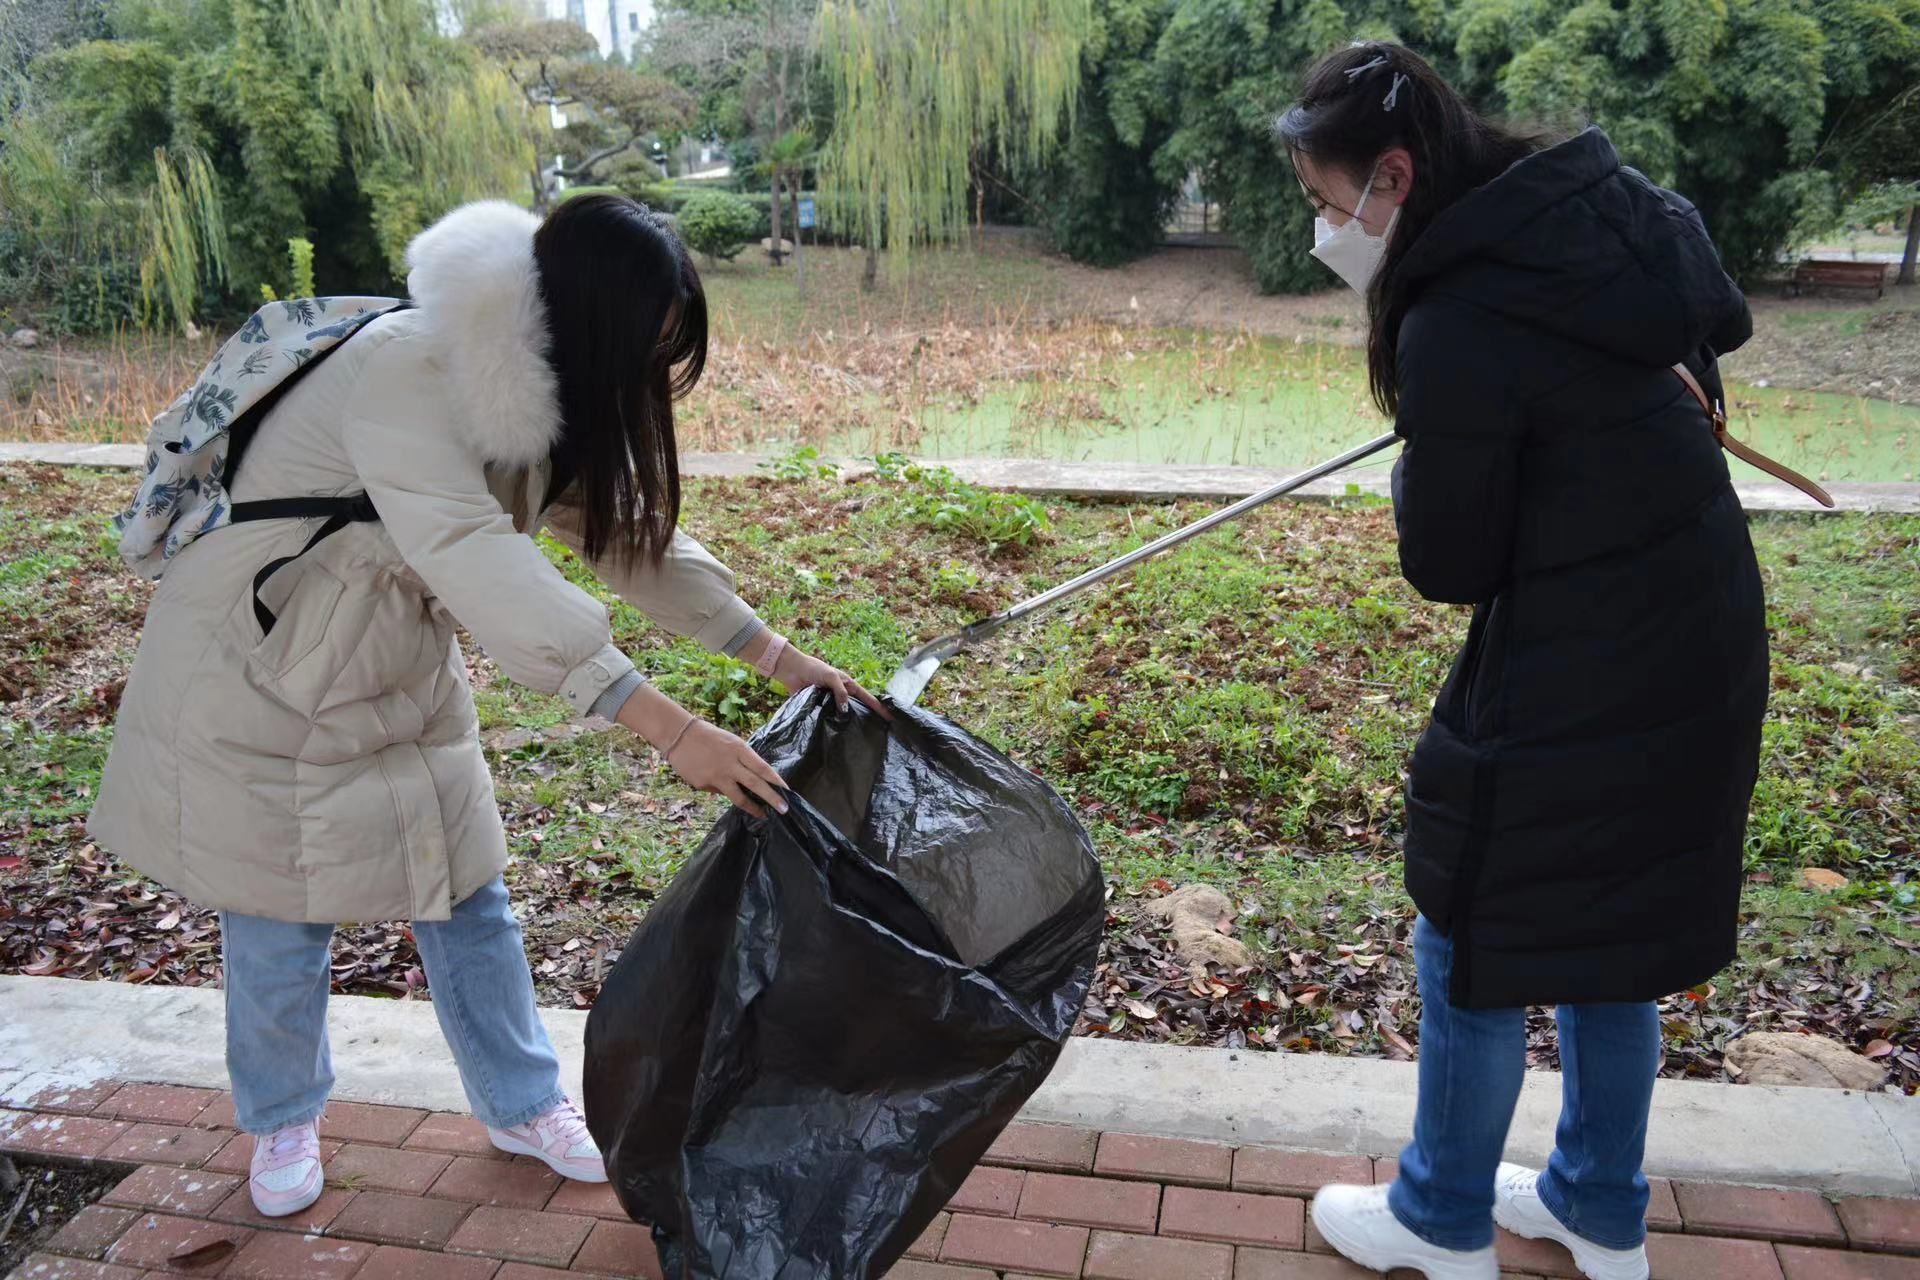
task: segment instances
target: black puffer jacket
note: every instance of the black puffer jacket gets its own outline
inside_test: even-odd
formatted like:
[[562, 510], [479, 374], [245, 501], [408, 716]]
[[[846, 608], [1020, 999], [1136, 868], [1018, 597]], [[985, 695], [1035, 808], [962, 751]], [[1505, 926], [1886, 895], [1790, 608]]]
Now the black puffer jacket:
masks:
[[1714, 357], [1750, 337], [1751, 317], [1691, 205], [1623, 166], [1605, 134], [1592, 130], [1522, 161], [1433, 220], [1399, 267], [1420, 283], [1398, 341], [1404, 452], [1393, 479], [1403, 573], [1427, 598], [1476, 606], [1468, 638], [1413, 756], [1408, 792], [1407, 885], [1419, 908], [1456, 944], [1452, 1003], [1468, 1007], [1647, 1000], [1704, 982], [1734, 956], [1744, 837], [1769, 681], [1763, 593], [1745, 519], [1705, 415], [1669, 366], [1683, 360], [1718, 394]]

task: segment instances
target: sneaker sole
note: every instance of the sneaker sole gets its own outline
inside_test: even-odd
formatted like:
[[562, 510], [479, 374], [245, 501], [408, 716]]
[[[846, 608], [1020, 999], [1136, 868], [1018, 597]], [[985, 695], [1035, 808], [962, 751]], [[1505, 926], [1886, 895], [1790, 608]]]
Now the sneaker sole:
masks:
[[564, 1178], [585, 1183], [601, 1184], [609, 1181], [603, 1163], [595, 1169], [585, 1171], [576, 1165], [571, 1165], [530, 1144], [519, 1140], [510, 1135], [489, 1129], [488, 1133], [490, 1142], [496, 1149], [510, 1154], [527, 1156], [540, 1160], [556, 1173]]
[[1569, 1231], [1538, 1227], [1523, 1222], [1514, 1214], [1505, 1201], [1496, 1197], [1494, 1216], [1497, 1225], [1512, 1234], [1530, 1240], [1548, 1240], [1560, 1245], [1567, 1250], [1581, 1274], [1591, 1280], [1648, 1280], [1651, 1267], [1628, 1271], [1608, 1269], [1595, 1270], [1592, 1260], [1582, 1257], [1582, 1247], [1586, 1243]]
[[313, 1206], [321, 1197], [325, 1190], [324, 1175], [316, 1179], [310, 1193], [296, 1202], [289, 1202], [283, 1206], [270, 1209], [262, 1205], [249, 1186], [250, 1197], [257, 1212], [263, 1217], [271, 1219], [283, 1218], [300, 1213]]
[[1309, 1209], [1313, 1225], [1333, 1248], [1344, 1257], [1362, 1268], [1384, 1274], [1402, 1268], [1420, 1271], [1429, 1280], [1487, 1280], [1498, 1276], [1497, 1263], [1493, 1271], [1475, 1271], [1443, 1264], [1441, 1271], [1430, 1270], [1428, 1264], [1418, 1264], [1392, 1257], [1385, 1257], [1353, 1242], [1337, 1229], [1330, 1230], [1328, 1222], [1322, 1218], [1317, 1201]]

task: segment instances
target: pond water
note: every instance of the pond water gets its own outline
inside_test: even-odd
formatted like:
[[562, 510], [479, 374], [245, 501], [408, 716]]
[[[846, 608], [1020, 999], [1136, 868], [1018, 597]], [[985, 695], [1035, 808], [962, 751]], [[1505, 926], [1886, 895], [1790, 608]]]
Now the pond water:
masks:
[[[1367, 398], [1364, 364], [1357, 350], [1328, 343], [1239, 340], [1227, 345], [1212, 335], [1177, 340], [1160, 349], [1103, 356], [1021, 381], [1001, 384], [975, 401], [935, 401], [913, 415], [917, 438], [903, 437], [898, 426], [842, 433], [822, 447], [829, 454], [859, 457], [896, 449], [920, 458], [1003, 457], [1165, 464], [1304, 466], [1379, 433], [1382, 421]], [[1913, 481], [1920, 442], [1920, 408], [1858, 397], [1732, 383], [1728, 387], [1734, 434], [1753, 447], [1813, 477], [1836, 481]], [[1738, 473], [1749, 470], [1730, 458]]]

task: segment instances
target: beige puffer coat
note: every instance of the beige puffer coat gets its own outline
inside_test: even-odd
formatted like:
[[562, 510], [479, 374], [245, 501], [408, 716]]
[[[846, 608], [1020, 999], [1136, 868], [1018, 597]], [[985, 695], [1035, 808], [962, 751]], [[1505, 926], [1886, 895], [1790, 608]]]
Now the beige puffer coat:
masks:
[[[291, 389], [257, 434], [236, 476], [234, 500], [369, 493], [382, 519], [346, 527], [273, 577], [262, 595], [279, 620], [264, 638], [251, 608], [251, 581], [258, 568], [303, 546], [319, 522], [283, 519], [229, 526], [191, 543], [171, 564], [153, 598], [89, 831], [100, 845], [203, 906], [291, 921], [437, 919], [503, 869], [507, 853], [455, 627], [457, 620], [511, 679], [586, 710], [634, 666], [611, 642], [606, 609], [556, 571], [530, 536], [543, 525], [580, 550], [566, 510], [539, 511], [559, 417], [532, 254], [533, 217], [507, 204], [486, 203], [455, 211], [410, 248], [412, 309], [377, 319]], [[611, 587], [664, 628], [718, 651], [736, 648], [760, 626], [725, 568], [682, 533], [661, 566], [594, 565]]]

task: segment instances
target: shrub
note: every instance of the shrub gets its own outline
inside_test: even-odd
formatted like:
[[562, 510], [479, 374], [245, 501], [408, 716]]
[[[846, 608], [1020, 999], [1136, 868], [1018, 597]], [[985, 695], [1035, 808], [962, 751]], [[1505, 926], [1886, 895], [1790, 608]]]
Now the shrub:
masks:
[[97, 264], [77, 264], [73, 270], [58, 272], [51, 290], [51, 329], [58, 333], [77, 335], [98, 335], [138, 323], [143, 317], [140, 282], [137, 267], [124, 261], [108, 261]]
[[771, 696], [753, 680], [753, 670], [744, 664], [721, 655], [674, 648], [656, 657], [654, 681], [661, 691], [716, 724], [726, 727], [747, 728], [773, 708], [767, 705]]
[[837, 466], [822, 461], [818, 449], [812, 446], [801, 446], [758, 466], [768, 471], [774, 480], [789, 483], [813, 479], [830, 479], [838, 475]]
[[[313, 267], [315, 248], [311, 241], [297, 237], [289, 239], [288, 248], [291, 291], [287, 296], [292, 299], [319, 297], [315, 282]], [[263, 282], [260, 286], [260, 295], [262, 302], [270, 303], [279, 300], [279, 294], [271, 284]]]
[[318, 296], [313, 267], [315, 247], [309, 240], [299, 237], [289, 239], [288, 244], [294, 298], [305, 298]]
[[933, 529], [983, 543], [991, 556], [1010, 544], [1025, 548], [1052, 528], [1044, 505], [1029, 497], [984, 489], [961, 480], [947, 468], [910, 465], [904, 469], [903, 478], [915, 491], [911, 506], [917, 521]]
[[650, 177], [643, 180], [616, 179], [616, 184], [623, 193], [657, 211], [670, 213], [674, 212], [676, 206], [674, 186], [669, 182]]
[[676, 220], [680, 234], [689, 247], [705, 255], [711, 262], [718, 259], [730, 260], [746, 247], [759, 223], [755, 209], [749, 202], [729, 193], [710, 191], [695, 196], [678, 212]]

